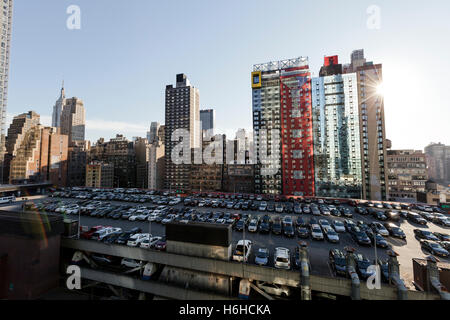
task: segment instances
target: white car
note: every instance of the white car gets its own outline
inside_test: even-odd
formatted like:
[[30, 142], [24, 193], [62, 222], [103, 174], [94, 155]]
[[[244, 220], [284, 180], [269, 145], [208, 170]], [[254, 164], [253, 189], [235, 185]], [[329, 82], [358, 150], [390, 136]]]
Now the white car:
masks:
[[121, 262], [121, 266], [129, 268], [137, 268], [141, 266], [142, 266], [142, 262], [137, 261], [133, 259], [125, 258], [123, 258]]
[[311, 235], [314, 240], [324, 240], [324, 236], [322, 231], [319, 225], [318, 224], [314, 224], [312, 225], [311, 226]]
[[328, 220], [322, 219], [320, 219], [319, 222], [319, 224], [322, 228], [329, 227], [331, 226]]
[[377, 233], [384, 237], [388, 237], [389, 236], [389, 232], [381, 223], [377, 222], [372, 222], [370, 225], [371, 229]]
[[282, 204], [276, 204], [275, 209], [276, 212], [278, 213], [282, 213], [284, 209]]
[[152, 214], [149, 215], [147, 219], [148, 221], [153, 222], [157, 220], [155, 219], [157, 219], [159, 215], [157, 214], [152, 213]]
[[117, 228], [107, 227], [108, 228], [104, 228], [96, 232], [92, 235], [91, 240], [94, 240], [101, 241], [106, 237], [112, 234], [122, 233], [122, 229], [121, 228]]
[[338, 220], [334, 220], [333, 222], [333, 226], [336, 232], [339, 233], [345, 233], [346, 231], [345, 226], [343, 222]]
[[266, 292], [267, 294], [272, 295], [286, 297], [290, 296], [291, 292], [289, 288], [289, 287], [282, 285], [274, 284], [265, 282], [257, 281], [256, 286]]
[[151, 237], [152, 236], [147, 233], [139, 233], [141, 234], [137, 234], [133, 235], [129, 240], [128, 239], [127, 246], [134, 247], [139, 247], [142, 242]]
[[174, 218], [173, 215], [168, 215], [166, 218], [161, 221], [161, 224], [165, 225], [166, 224], [172, 222]]
[[[250, 240], [240, 240], [237, 244], [233, 255], [233, 259], [234, 261], [243, 262], [241, 261], [247, 262], [250, 254], [251, 253], [252, 243]], [[244, 254], [245, 251], [245, 256]]]
[[248, 226], [248, 230], [249, 232], [253, 232], [253, 233], [258, 231], [258, 221], [256, 219], [252, 219], [249, 224]]
[[152, 247], [157, 242], [162, 239], [162, 237], [156, 236], [155, 237], [151, 237], [147, 238], [143, 241], [140, 243], [140, 247], [143, 248], [147, 249]]
[[150, 215], [149, 213], [144, 213], [146, 212], [143, 213], [138, 215], [136, 219], [140, 221], [144, 221], [147, 220]]
[[140, 215], [133, 213], [129, 218], [128, 220], [131, 221], [136, 221], [138, 216]]
[[279, 247], [275, 249], [274, 260], [274, 264], [275, 268], [282, 269], [289, 269], [291, 268], [290, 259], [290, 253], [289, 249]]
[[325, 226], [324, 228], [323, 226], [323, 231], [325, 234], [328, 241], [332, 243], [339, 243], [340, 240], [338, 235], [334, 229], [330, 226]]

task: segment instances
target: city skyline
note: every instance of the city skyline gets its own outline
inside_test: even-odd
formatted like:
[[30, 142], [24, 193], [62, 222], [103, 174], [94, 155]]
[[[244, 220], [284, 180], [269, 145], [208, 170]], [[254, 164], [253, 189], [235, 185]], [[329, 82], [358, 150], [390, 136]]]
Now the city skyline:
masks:
[[[82, 14], [82, 30], [69, 30], [65, 28], [67, 1], [56, 4], [44, 0], [40, 5], [16, 3], [15, 19], [21, 23], [14, 23], [11, 67], [13, 76], [10, 82], [9, 118], [31, 109], [40, 114], [44, 125], [50, 125], [52, 108], [57, 99], [61, 80], [65, 80], [67, 95], [80, 97], [85, 102], [87, 117], [86, 138], [95, 143], [98, 137], [111, 138], [120, 132], [128, 137], [145, 136], [152, 121], [164, 122], [164, 87], [177, 73], [185, 73], [200, 90], [200, 109], [212, 105], [216, 106], [217, 132], [235, 131], [239, 128], [251, 129], [251, 92], [248, 88], [248, 73], [253, 64], [303, 55], [309, 56], [311, 72], [317, 77], [323, 56], [337, 54], [343, 63], [349, 62], [350, 52], [363, 47], [372, 60], [383, 64], [386, 113], [386, 137], [392, 141], [394, 148], [423, 148], [431, 142], [450, 144], [448, 130], [445, 121], [449, 109], [442, 106], [443, 76], [438, 72], [449, 63], [443, 58], [430, 56], [417, 47], [417, 36], [432, 48], [441, 46], [433, 37], [425, 38], [426, 34], [438, 27], [447, 27], [439, 17], [413, 38], [392, 24], [401, 15], [405, 21], [403, 28], [418, 29], [410, 20], [417, 15], [431, 13], [412, 2], [407, 8], [381, 0], [382, 21], [380, 30], [369, 30], [366, 25], [368, 2], [359, 2], [345, 12], [341, 24], [336, 30], [337, 36], [319, 45], [314, 42], [314, 21], [305, 18], [311, 27], [309, 34], [301, 31], [295, 11], [287, 13], [288, 17], [283, 25], [275, 25], [267, 19], [263, 19], [266, 27], [240, 35], [234, 24], [244, 27], [249, 23], [253, 3], [242, 4], [237, 15], [233, 16], [229, 7], [223, 8], [218, 4], [196, 3], [191, 9], [182, 4], [176, 7], [172, 4], [149, 4], [138, 1], [123, 10], [126, 17], [133, 16], [136, 20], [121, 31], [113, 24], [102, 25], [95, 18], [107, 4], [101, 1], [95, 4], [79, 1]], [[199, 32], [199, 34], [181, 55], [178, 50], [187, 43], [181, 39], [175, 43], [168, 42], [164, 36], [174, 35], [181, 23], [174, 20], [163, 23], [160, 17], [154, 17], [153, 12], [158, 9], [163, 17], [169, 15], [170, 8], [177, 17], [184, 9], [191, 14], [182, 26], [186, 32]], [[41, 12], [52, 21], [37, 27], [35, 31], [43, 34], [42, 43], [29, 38], [34, 34], [28, 29], [38, 18], [27, 12]], [[207, 9], [221, 10], [226, 13], [217, 20], [211, 31], [201, 30], [201, 25], [191, 19], [203, 18], [205, 23], [214, 22], [206, 16]], [[287, 1], [287, 5], [313, 13], [324, 8], [323, 4], [314, 5]], [[263, 14], [259, 19], [267, 18], [273, 4], [261, 1], [253, 14]], [[30, 58], [30, 46], [50, 45], [44, 58], [40, 53]], [[119, 43], [110, 37], [115, 33], [129, 45], [128, 49], [121, 48], [119, 53], [110, 50]], [[67, 50], [53, 50], [55, 37], [63, 37], [67, 43]], [[168, 46], [167, 57], [151, 49], [153, 44]], [[122, 11], [115, 4], [111, 4], [109, 16], [112, 20]], [[402, 36], [402, 50], [391, 44], [395, 35]], [[158, 22], [163, 36], [157, 36], [148, 29]], [[276, 38], [273, 33], [281, 28], [286, 29], [286, 35]], [[305, 39], [299, 43], [287, 40], [299, 34]], [[204, 50], [204, 37], [212, 42], [208, 50]], [[433, 78], [434, 87], [423, 83], [427, 77]], [[221, 32], [221, 39], [211, 39], [211, 33]], [[337, 4], [329, 4], [329, 8], [342, 11]], [[417, 92], [422, 88], [420, 96], [415, 94], [405, 95], [404, 92]], [[424, 104], [429, 112], [418, 115]], [[353, 39], [345, 39], [351, 30], [354, 34]], [[231, 116], [236, 112], [243, 114], [238, 119]], [[89, 50], [85, 52], [78, 51], [80, 46]], [[138, 10], [148, 12], [135, 16]], [[42, 57], [43, 64], [35, 63]], [[176, 58], [170, 65], [167, 60]], [[414, 73], [409, 72], [414, 63]], [[155, 19], [146, 23], [148, 17]], [[267, 31], [273, 26], [275, 31]], [[98, 37], [106, 37], [97, 42]], [[415, 130], [421, 126], [425, 130]]]

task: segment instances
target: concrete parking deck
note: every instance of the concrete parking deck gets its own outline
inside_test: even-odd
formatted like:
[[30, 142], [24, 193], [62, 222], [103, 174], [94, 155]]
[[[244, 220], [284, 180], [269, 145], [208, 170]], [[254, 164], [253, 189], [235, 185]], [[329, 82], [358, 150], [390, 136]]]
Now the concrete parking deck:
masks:
[[[84, 240], [75, 240], [63, 239], [62, 244], [64, 248], [71, 249], [145, 261], [187, 269], [209, 273], [225, 275], [233, 277], [262, 281], [295, 287], [300, 287], [300, 272], [293, 270], [283, 270], [267, 267], [231, 262], [173, 254], [145, 249], [116, 245], [110, 245], [99, 242]], [[320, 276], [313, 275], [310, 279], [312, 291], [344, 296], [351, 296], [351, 283], [349, 279]], [[383, 285], [380, 290], [370, 290], [362, 283], [361, 288], [361, 299], [374, 300], [397, 300], [397, 289], [391, 286]], [[135, 285], [140, 286], [131, 288], [138, 290], [147, 287], [138, 280], [123, 275], [110, 274], [103, 280], [107, 283], [128, 288]], [[441, 298], [436, 294], [414, 291], [408, 291], [408, 300], [438, 300]], [[89, 270], [83, 277], [90, 276], [91, 280], [98, 281], [104, 277], [103, 272]], [[161, 292], [150, 292], [167, 298], [179, 299], [160, 293], [168, 288], [161, 288]], [[184, 295], [189, 293], [175, 292], [176, 296], [182, 299], [187, 299]], [[209, 297], [201, 298], [197, 295], [195, 299], [212, 299]]]

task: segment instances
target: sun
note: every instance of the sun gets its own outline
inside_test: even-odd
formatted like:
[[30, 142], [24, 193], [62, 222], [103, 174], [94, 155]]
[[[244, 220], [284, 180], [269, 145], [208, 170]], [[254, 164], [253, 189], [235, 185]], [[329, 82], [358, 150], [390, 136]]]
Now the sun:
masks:
[[376, 91], [378, 95], [384, 96], [385, 92], [384, 84], [382, 83], [381, 83], [376, 87]]

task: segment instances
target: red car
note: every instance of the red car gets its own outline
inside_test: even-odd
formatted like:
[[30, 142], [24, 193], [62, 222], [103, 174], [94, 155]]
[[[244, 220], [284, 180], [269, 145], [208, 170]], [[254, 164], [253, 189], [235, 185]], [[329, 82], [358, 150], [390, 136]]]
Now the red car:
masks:
[[[105, 227], [103, 226], [94, 226], [89, 230], [85, 232], [81, 233], [80, 237], [83, 239], [87, 239], [87, 240], [91, 239], [91, 238], [94, 233], [99, 231]], [[82, 227], [80, 227], [80, 230], [82, 230]]]
[[161, 251], [165, 251], [166, 249], [166, 237], [163, 237], [162, 239], [157, 242], [156, 243], [154, 246], [155, 249]]

